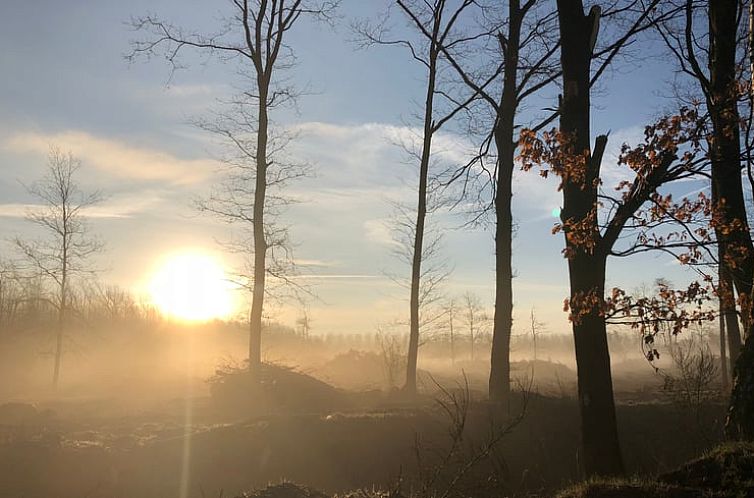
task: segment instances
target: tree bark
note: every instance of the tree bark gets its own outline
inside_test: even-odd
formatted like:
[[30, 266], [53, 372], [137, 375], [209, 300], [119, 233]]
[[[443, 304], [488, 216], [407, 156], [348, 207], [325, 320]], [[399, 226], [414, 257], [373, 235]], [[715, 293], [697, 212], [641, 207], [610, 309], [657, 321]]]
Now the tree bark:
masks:
[[268, 102], [269, 80], [264, 73], [257, 76], [259, 93], [257, 141], [256, 158], [256, 171], [253, 212], [253, 233], [254, 259], [252, 301], [249, 323], [250, 332], [249, 347], [249, 370], [253, 377], [257, 377], [260, 371], [262, 362], [261, 353], [262, 319], [265, 291], [267, 242], [265, 236], [264, 221], [267, 180], [267, 152], [269, 119], [268, 114]]
[[[729, 367], [726, 349], [727, 349], [727, 341], [726, 326], [727, 314], [725, 308], [722, 294], [718, 295], [719, 303], [719, 314], [718, 318], [719, 322], [719, 341], [720, 357], [721, 379], [722, 391], [727, 392], [729, 385]], [[721, 278], [718, 285], [719, 290], [723, 287]]]
[[[590, 65], [592, 54], [591, 40], [596, 23], [592, 14], [584, 16], [582, 0], [557, 0], [561, 38], [561, 61], [563, 76], [563, 92], [560, 121], [561, 132], [567, 139], [574, 158], [583, 155], [584, 179], [564, 178], [563, 185], [564, 206], [561, 213], [566, 241], [566, 254], [569, 259], [570, 298], [578, 377], [578, 392], [581, 421], [584, 472], [589, 476], [623, 474], [623, 464], [619, 444], [605, 320], [603, 312], [605, 272], [607, 253], [599, 247], [599, 234], [596, 217], [598, 184], [601, 162], [601, 153], [592, 157], [590, 143]], [[589, 226], [588, 231], [579, 227], [579, 234], [569, 233], [575, 224]]]
[[449, 310], [449, 320], [450, 348], [451, 362], [454, 366], [455, 362], [455, 348], [454, 325], [454, 310], [451, 303], [451, 307]]
[[67, 279], [66, 270], [64, 270], [64, 275], [62, 278], [60, 289], [60, 300], [58, 312], [58, 320], [56, 334], [56, 341], [54, 363], [53, 382], [53, 386], [56, 390], [59, 385], [60, 372], [62, 360], [63, 342], [65, 328], [67, 307]]
[[61, 250], [61, 275], [59, 287], [59, 298], [58, 319], [56, 335], [56, 342], [53, 377], [53, 388], [57, 389], [59, 385], [60, 372], [62, 360], [63, 346], [63, 341], [66, 323], [68, 300], [68, 273], [69, 251], [68, 243], [70, 236], [68, 232], [69, 215], [67, 204], [69, 200], [66, 195], [62, 207], [62, 222], [63, 226]]
[[420, 160], [419, 183], [416, 219], [414, 230], [414, 237], [411, 274], [410, 305], [410, 320], [409, 343], [407, 354], [406, 380], [404, 386], [404, 391], [408, 394], [415, 394], [417, 389], [417, 371], [420, 325], [420, 300], [423, 251], [427, 205], [428, 174], [431, 155], [434, 121], [434, 101], [437, 72], [437, 62], [439, 50], [437, 43], [440, 29], [441, 12], [434, 11], [432, 38], [430, 42], [428, 76], [424, 113], [422, 153]]
[[733, 370], [734, 385], [731, 397], [731, 404], [726, 425], [726, 436], [731, 439], [737, 440], [754, 441], [754, 341], [750, 336], [744, 343]]
[[[573, 330], [577, 363], [578, 387], [578, 396], [581, 415], [581, 426], [583, 450], [583, 464], [585, 472], [589, 475], [614, 475], [623, 473], [623, 466], [619, 444], [605, 319], [600, 309], [594, 306], [573, 321]], [[569, 261], [571, 296], [588, 295], [593, 294], [602, 298], [604, 291], [606, 256], [602, 254], [576, 256]]]
[[729, 274], [723, 270], [723, 278], [721, 282], [722, 288], [724, 293], [722, 303], [726, 326], [726, 332], [730, 363], [731, 365], [735, 365], [742, 346], [742, 340], [740, 326], [734, 298], [734, 290], [732, 280]]
[[751, 339], [754, 320], [752, 313], [752, 280], [754, 276], [754, 252], [747, 219], [742, 180], [741, 146], [737, 100], [737, 72], [736, 56], [739, 13], [739, 2], [735, 0], [716, 0], [709, 2], [710, 70], [708, 105], [714, 134], [710, 146], [712, 169], [712, 190], [717, 194], [716, 213], [718, 221], [715, 225], [717, 239], [723, 257], [721, 261], [725, 274], [730, 277], [739, 297], [744, 334], [747, 339], [737, 359], [731, 349], [731, 359], [736, 362], [733, 374], [733, 388], [726, 429], [728, 438], [754, 440], [754, 343]]
[[512, 211], [512, 182], [515, 165], [515, 118], [517, 110], [517, 82], [521, 29], [523, 16], [519, 0], [510, 0], [509, 5], [509, 18], [507, 39], [499, 38], [504, 55], [504, 75], [502, 92], [494, 134], [495, 142], [498, 153], [498, 165], [495, 201], [496, 227], [495, 243], [496, 249], [496, 273], [495, 306], [491, 353], [491, 368], [489, 382], [489, 398], [495, 402], [508, 402], [510, 394], [510, 344], [513, 319], [513, 298], [512, 241], [513, 222]]
[[716, 195], [717, 221], [715, 225], [716, 235], [723, 257], [721, 264], [732, 280], [741, 302], [741, 316], [746, 336], [754, 325], [751, 306], [752, 282], [754, 275], [754, 252], [747, 219], [742, 179], [740, 120], [737, 102], [738, 90], [736, 51], [739, 9], [737, 0], [716, 0], [709, 2], [710, 48], [710, 71], [708, 105], [714, 134], [710, 141], [710, 149], [712, 168], [712, 188]]

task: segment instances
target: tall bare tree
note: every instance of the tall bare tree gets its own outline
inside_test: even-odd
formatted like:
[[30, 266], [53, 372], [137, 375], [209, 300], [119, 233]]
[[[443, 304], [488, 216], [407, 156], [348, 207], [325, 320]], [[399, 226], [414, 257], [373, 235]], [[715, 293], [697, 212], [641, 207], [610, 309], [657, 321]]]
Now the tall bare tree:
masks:
[[417, 137], [418, 147], [404, 144], [404, 148], [418, 164], [419, 173], [418, 184], [418, 196], [414, 218], [409, 231], [412, 239], [409, 245], [410, 259], [409, 343], [407, 353], [407, 365], [404, 389], [409, 395], [416, 392], [416, 377], [420, 336], [420, 316], [423, 297], [428, 286], [426, 280], [437, 273], [421, 268], [428, 256], [427, 244], [431, 251], [436, 241], [425, 241], [427, 217], [433, 210], [431, 196], [430, 175], [433, 147], [433, 137], [461, 111], [467, 109], [477, 96], [477, 92], [466, 98], [452, 96], [442, 87], [441, 78], [443, 66], [441, 47], [454, 42], [458, 30], [457, 25], [464, 11], [474, 4], [473, 0], [434, 0], [430, 1], [408, 0], [395, 0], [394, 4], [408, 21], [411, 28], [419, 33], [416, 39], [394, 37], [387, 23], [390, 14], [379, 24], [361, 23], [355, 27], [364, 45], [398, 46], [407, 49], [408, 54], [426, 71], [423, 105], [421, 111], [422, 116], [421, 135]]
[[[511, 0], [506, 9], [496, 2], [475, 2], [479, 9], [479, 18], [483, 19], [476, 31], [450, 43], [441, 44], [440, 49], [463, 83], [477, 95], [485, 109], [478, 109], [474, 120], [485, 114], [491, 114], [489, 128], [482, 133], [483, 137], [478, 157], [454, 171], [449, 182], [462, 181], [464, 194], [477, 176], [484, 178], [479, 190], [492, 190], [492, 198], [482, 211], [491, 209], [494, 213], [495, 239], [495, 312], [492, 337], [491, 369], [489, 381], [489, 398], [499, 402], [508, 400], [510, 392], [510, 343], [513, 320], [512, 259], [513, 218], [511, 205], [513, 193], [512, 185], [517, 137], [516, 122], [520, 108], [526, 99], [545, 88], [556, 80], [558, 72], [555, 56], [559, 47], [554, 27], [555, 13], [544, 2]], [[485, 58], [482, 67], [468, 67], [467, 62], [476, 58], [467, 57], [470, 51], [483, 53]]]
[[[557, 13], [551, 2], [510, 0], [505, 8], [501, 2], [476, 2], [480, 9], [481, 29], [462, 38], [452, 45], [441, 46], [442, 52], [463, 82], [477, 94], [491, 116], [488, 129], [484, 131], [478, 157], [456, 171], [450, 181], [462, 180], [464, 194], [475, 176], [480, 174], [483, 179], [481, 190], [492, 190], [492, 196], [485, 208], [494, 212], [495, 237], [495, 314], [493, 326], [489, 395], [492, 400], [505, 401], [510, 394], [510, 342], [513, 323], [513, 271], [512, 260], [513, 216], [512, 212], [513, 174], [521, 124], [526, 123], [535, 130], [541, 130], [558, 117], [559, 111], [523, 114], [527, 101], [549, 88], [562, 74], [556, 59], [561, 43], [557, 35]], [[630, 40], [650, 26], [647, 15], [660, 1], [650, 0], [644, 10], [639, 0], [612, 1], [601, 17], [619, 19], [622, 29], [617, 29], [591, 52], [591, 57], [599, 63], [589, 82], [593, 86]], [[480, 59], [468, 56], [469, 49], [483, 54], [482, 68], [469, 66], [468, 62]]]
[[50, 281], [54, 289], [53, 296], [50, 300], [57, 311], [57, 324], [55, 334], [53, 386], [58, 387], [62, 358], [64, 350], [64, 338], [71, 310], [72, 279], [93, 272], [89, 259], [103, 248], [102, 242], [92, 235], [86, 222], [84, 210], [102, 200], [99, 192], [85, 193], [79, 187], [76, 176], [82, 164], [70, 153], [65, 153], [53, 146], [49, 150], [47, 170], [42, 179], [29, 186], [28, 191], [40, 205], [30, 210], [27, 215], [28, 220], [42, 230], [44, 237], [28, 240], [19, 237], [15, 238], [15, 244], [20, 251], [24, 261], [22, 269], [31, 274]]
[[147, 33], [147, 39], [134, 42], [129, 59], [144, 56], [161, 55], [175, 68], [182, 51], [192, 49], [216, 56], [222, 61], [238, 64], [242, 74], [248, 75], [248, 87], [243, 92], [232, 115], [217, 126], [209, 125], [210, 129], [225, 136], [238, 151], [235, 178], [241, 182], [229, 185], [216, 210], [219, 215], [251, 226], [251, 239], [246, 247], [252, 253], [251, 272], [251, 304], [249, 316], [249, 370], [255, 375], [261, 367], [262, 320], [266, 288], [266, 277], [273, 268], [268, 264], [268, 255], [274, 248], [285, 247], [280, 242], [286, 235], [267, 224], [265, 219], [272, 200], [268, 192], [271, 185], [284, 183], [298, 174], [288, 168], [277, 168], [277, 157], [287, 140], [277, 144], [271, 141], [271, 111], [294, 100], [299, 93], [278, 74], [291, 66], [294, 61], [292, 48], [286, 43], [289, 33], [303, 16], [329, 21], [338, 4], [339, 0], [230, 0], [228, 4], [229, 12], [221, 28], [215, 33], [188, 31], [152, 16], [133, 19], [133, 28]]

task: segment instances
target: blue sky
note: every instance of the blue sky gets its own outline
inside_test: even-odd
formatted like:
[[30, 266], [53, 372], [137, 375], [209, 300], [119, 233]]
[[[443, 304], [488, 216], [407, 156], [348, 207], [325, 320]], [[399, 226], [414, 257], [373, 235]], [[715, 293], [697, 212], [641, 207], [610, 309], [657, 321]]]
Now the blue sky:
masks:
[[[108, 251], [101, 257], [102, 279], [140, 291], [161, 256], [189, 247], [214, 253], [232, 266], [233, 261], [215, 241], [228, 238], [228, 227], [196, 213], [191, 200], [206, 193], [217, 180], [217, 143], [189, 123], [212, 107], [217, 99], [231, 94], [238, 81], [232, 67], [198, 57], [186, 58], [187, 68], [170, 77], [170, 69], [159, 60], [128, 64], [123, 57], [135, 35], [126, 24], [130, 17], [153, 13], [187, 27], [214, 29], [225, 3], [196, 0], [85, 1], [5, 0], [0, 17], [0, 160], [4, 173], [0, 179], [0, 230], [7, 236], [30, 234], [22, 215], [30, 199], [19, 182], [29, 183], [42, 174], [49, 143], [71, 150], [83, 161], [81, 185], [102, 190], [108, 197], [92, 221], [93, 229], [106, 240]], [[289, 39], [300, 61], [290, 75], [315, 91], [300, 100], [299, 113], [285, 111], [276, 118], [281, 126], [295, 126], [302, 134], [293, 151], [316, 166], [316, 176], [292, 186], [292, 193], [303, 201], [287, 214], [296, 244], [296, 257], [309, 265], [308, 274], [320, 299], [309, 303], [315, 332], [373, 332], [378, 324], [402, 317], [407, 308], [406, 292], [384, 275], [408, 272], [391, 254], [392, 240], [385, 224], [391, 213], [390, 200], [411, 201], [415, 173], [392, 143], [410, 136], [415, 103], [422, 94], [422, 71], [397, 48], [355, 49], [348, 23], [355, 18], [374, 18], [386, 5], [382, 1], [344, 0], [338, 27], [300, 23]], [[522, 328], [532, 306], [553, 333], [569, 330], [561, 302], [567, 294], [566, 264], [561, 255], [562, 238], [549, 234], [561, 199], [553, 182], [522, 172], [516, 178], [514, 208], [518, 230], [514, 245], [516, 315]], [[623, 140], [636, 141], [644, 124], [670, 105], [664, 96], [673, 69], [645, 44], [637, 47], [634, 60], [607, 75], [595, 99], [594, 132], [611, 131], [612, 158]], [[445, 289], [450, 296], [473, 291], [490, 307], [493, 293], [493, 235], [482, 228], [462, 229], [464, 218], [459, 214], [444, 216], [439, 222], [445, 235], [444, 254], [456, 268]], [[679, 282], [688, 274], [666, 259], [649, 256], [629, 261], [610, 261], [609, 284], [630, 288], [664, 275]], [[298, 313], [294, 306], [282, 305], [270, 310], [271, 316], [291, 323]], [[440, 138], [448, 144], [463, 144], [465, 139], [449, 131]], [[12, 257], [9, 243], [2, 255]]]

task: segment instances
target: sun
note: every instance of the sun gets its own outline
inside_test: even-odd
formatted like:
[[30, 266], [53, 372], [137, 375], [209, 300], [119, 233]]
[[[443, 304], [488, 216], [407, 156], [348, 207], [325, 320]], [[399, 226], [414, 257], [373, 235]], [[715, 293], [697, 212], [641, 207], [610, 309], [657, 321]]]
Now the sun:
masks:
[[165, 315], [182, 321], [197, 322], [226, 318], [232, 313], [234, 301], [233, 286], [229, 281], [220, 261], [211, 255], [198, 252], [183, 252], [165, 257], [149, 281], [149, 291], [153, 304]]

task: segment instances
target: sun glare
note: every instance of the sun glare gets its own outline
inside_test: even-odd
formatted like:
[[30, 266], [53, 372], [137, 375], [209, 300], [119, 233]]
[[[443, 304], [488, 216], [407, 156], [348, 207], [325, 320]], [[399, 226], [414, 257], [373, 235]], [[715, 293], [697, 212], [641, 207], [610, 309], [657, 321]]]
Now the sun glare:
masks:
[[200, 253], [180, 253], [166, 258], [151, 278], [149, 289], [153, 303], [164, 314], [178, 320], [197, 322], [229, 317], [233, 309], [232, 285], [228, 280], [222, 265], [217, 259], [209, 255]]

